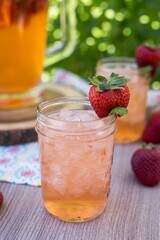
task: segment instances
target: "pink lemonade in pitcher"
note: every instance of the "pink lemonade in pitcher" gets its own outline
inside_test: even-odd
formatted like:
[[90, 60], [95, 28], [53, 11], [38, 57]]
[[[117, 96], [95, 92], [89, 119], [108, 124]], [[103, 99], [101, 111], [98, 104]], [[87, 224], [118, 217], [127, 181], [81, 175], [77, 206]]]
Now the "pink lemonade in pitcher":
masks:
[[[65, 221], [76, 222], [86, 221], [96, 217], [101, 214], [105, 207], [109, 190], [114, 141], [115, 121], [115, 116], [113, 115], [104, 119], [99, 119], [93, 110], [81, 109], [74, 109], [76, 105], [73, 100], [73, 109], [64, 108], [56, 113], [51, 113], [51, 104], [47, 111], [47, 105], [42, 105], [36, 129], [38, 133], [39, 142], [40, 146], [42, 186], [42, 192], [45, 208], [56, 217]], [[43, 106], [44, 108], [44, 120], [43, 117]]]
[[[0, 3], [0, 44], [1, 48], [0, 53], [0, 94], [21, 93], [33, 88], [40, 83], [40, 77], [42, 72], [43, 66], [44, 51], [45, 47], [46, 37], [47, 9], [48, 11], [48, 0], [1, 0]], [[11, 106], [18, 103], [13, 102], [9, 102], [9, 106]]]

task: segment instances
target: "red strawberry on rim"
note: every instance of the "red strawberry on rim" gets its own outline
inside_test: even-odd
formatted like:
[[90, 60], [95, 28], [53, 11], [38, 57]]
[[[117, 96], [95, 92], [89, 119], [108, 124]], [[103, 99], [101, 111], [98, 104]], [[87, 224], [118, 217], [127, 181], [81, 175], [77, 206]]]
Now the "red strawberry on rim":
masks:
[[130, 94], [129, 89], [127, 85], [128, 79], [122, 76], [117, 75], [119, 74], [112, 73], [108, 79], [102, 76], [94, 76], [90, 78], [90, 84], [93, 85], [90, 89], [89, 92], [89, 99], [92, 106], [99, 118], [102, 118], [107, 116], [112, 113], [114, 113], [118, 115], [116, 116], [121, 116], [127, 114], [128, 112], [126, 108], [127, 108], [129, 101], [130, 98]]
[[141, 148], [136, 151], [135, 152], [132, 157], [131, 162], [131, 166], [134, 173], [140, 182], [144, 185], [149, 186], [153, 186], [159, 183], [160, 181], [160, 147], [156, 147], [152, 144], [147, 144], [149, 145], [145, 145], [144, 148]]

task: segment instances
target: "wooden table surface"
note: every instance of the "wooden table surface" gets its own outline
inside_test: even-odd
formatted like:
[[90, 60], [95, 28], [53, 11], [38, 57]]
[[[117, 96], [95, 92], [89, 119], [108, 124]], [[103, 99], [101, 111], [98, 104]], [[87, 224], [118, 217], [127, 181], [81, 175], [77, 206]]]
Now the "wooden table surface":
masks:
[[0, 209], [0, 240], [82, 240], [160, 240], [160, 184], [155, 187], [151, 188], [143, 186], [138, 183], [131, 170], [130, 164], [130, 160], [133, 153], [140, 145], [138, 144], [134, 144], [130, 145], [115, 145], [114, 158], [112, 173], [111, 189], [106, 209], [102, 215], [92, 221], [84, 223], [68, 223], [58, 220], [53, 217], [44, 209], [41, 197], [41, 189], [38, 187], [33, 187], [22, 185], [18, 185], [7, 183], [0, 183], [0, 189], [3, 193], [5, 198], [3, 206]]

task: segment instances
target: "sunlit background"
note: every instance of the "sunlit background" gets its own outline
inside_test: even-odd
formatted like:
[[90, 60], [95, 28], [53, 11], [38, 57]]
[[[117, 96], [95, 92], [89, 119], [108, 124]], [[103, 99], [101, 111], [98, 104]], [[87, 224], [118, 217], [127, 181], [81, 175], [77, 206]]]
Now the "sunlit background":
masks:
[[[76, 46], [73, 53], [67, 58], [49, 67], [45, 73], [49, 76], [56, 67], [65, 69], [79, 75], [87, 80], [91, 73], [94, 73], [96, 63], [98, 59], [109, 56], [127, 56], [134, 57], [135, 51], [138, 46], [145, 43], [153, 45], [160, 45], [160, 0], [117, 0], [119, 1], [111, 0], [76, 0], [76, 6], [77, 26], [76, 35]], [[48, 40], [47, 45], [50, 46], [52, 42], [58, 42], [61, 36], [61, 32], [59, 28], [59, 20], [57, 20], [59, 16], [59, 7], [55, 4], [55, 0], [50, 0], [49, 16], [47, 29], [48, 33]], [[157, 81], [152, 84], [153, 89], [160, 89], [160, 81]]]

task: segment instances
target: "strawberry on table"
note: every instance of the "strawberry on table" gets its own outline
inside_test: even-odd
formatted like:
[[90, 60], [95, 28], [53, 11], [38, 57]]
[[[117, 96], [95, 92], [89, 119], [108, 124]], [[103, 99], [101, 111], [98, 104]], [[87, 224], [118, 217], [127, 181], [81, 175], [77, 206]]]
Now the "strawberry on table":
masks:
[[2, 205], [3, 201], [3, 195], [1, 191], [0, 193], [0, 207]]
[[142, 140], [149, 143], [150, 141], [150, 143], [154, 143], [155, 144], [160, 143], [160, 109], [158, 112], [158, 110], [154, 112], [151, 115], [145, 128], [142, 136]]
[[160, 181], [160, 147], [156, 147], [152, 144], [149, 144], [139, 149], [133, 154], [131, 161], [131, 166], [134, 173], [140, 182], [144, 185], [149, 186], [153, 186], [159, 183]]
[[93, 76], [90, 80], [90, 84], [93, 85], [90, 89], [89, 92], [89, 99], [92, 106], [99, 118], [102, 118], [107, 116], [112, 113], [114, 113], [118, 115], [116, 116], [121, 116], [127, 114], [127, 109], [126, 109], [128, 105], [130, 97], [130, 94], [129, 89], [127, 85], [128, 79], [122, 76], [117, 75], [119, 74], [112, 73], [108, 79], [102, 76]]

